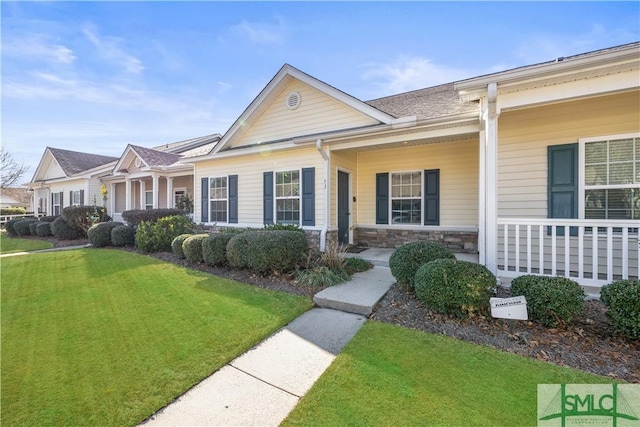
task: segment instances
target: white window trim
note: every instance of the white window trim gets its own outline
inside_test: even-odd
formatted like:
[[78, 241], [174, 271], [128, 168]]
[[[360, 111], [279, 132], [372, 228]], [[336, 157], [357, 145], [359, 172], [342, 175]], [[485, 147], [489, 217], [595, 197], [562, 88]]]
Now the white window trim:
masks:
[[[298, 218], [299, 216], [298, 223], [293, 225], [298, 225], [298, 227], [302, 227], [302, 168], [294, 169], [283, 169], [274, 171], [273, 182], [273, 220], [274, 224], [278, 224], [277, 200], [298, 200]], [[292, 172], [296, 171], [298, 172], [298, 196], [277, 197], [277, 174], [279, 173]]]
[[[414, 170], [392, 171], [389, 172], [389, 186], [388, 190], [389, 198], [389, 208], [388, 217], [390, 226], [398, 227], [409, 226], [420, 226], [424, 227], [424, 170]], [[421, 188], [420, 205], [420, 211], [421, 215], [419, 224], [409, 223], [393, 223], [393, 210], [392, 208], [394, 199], [399, 200], [412, 200], [418, 198], [412, 197], [405, 197], [395, 198], [392, 196], [393, 180], [393, 174], [401, 174], [416, 173], [420, 172], [420, 184]]]
[[[57, 215], [60, 215], [62, 213], [62, 209], [60, 197], [60, 192], [53, 192], [53, 198], [52, 211], [51, 215], [56, 215], [56, 211], [56, 207], [58, 207], [58, 213]], [[56, 195], [58, 200], [56, 204]]]
[[[209, 189], [208, 187], [209, 195], [209, 222], [214, 223], [221, 222], [227, 224], [229, 217], [229, 175], [224, 175], [220, 176], [209, 177]], [[211, 185], [212, 179], [226, 178], [226, 198], [218, 198], [214, 199], [212, 196]], [[213, 212], [211, 208], [211, 203], [214, 201], [224, 201], [226, 204], [226, 216], [225, 221], [213, 221]], [[185, 192], [186, 195], [186, 189]]]
[[[81, 194], [81, 190], [74, 190], [72, 194], [73, 194], [73, 200], [71, 201], [71, 205], [74, 206], [78, 206], [82, 205]], [[76, 194], [77, 196], [78, 201], [76, 204]]]
[[[586, 191], [585, 180], [585, 143], [595, 142], [615, 140], [636, 138], [640, 138], [640, 133], [628, 133], [626, 134], [616, 134], [604, 135], [596, 137], [579, 138], [578, 143], [579, 147], [578, 170], [578, 219], [585, 219], [585, 195]], [[604, 186], [589, 186], [589, 189], [605, 189], [630, 188], [629, 185], [608, 185]]]

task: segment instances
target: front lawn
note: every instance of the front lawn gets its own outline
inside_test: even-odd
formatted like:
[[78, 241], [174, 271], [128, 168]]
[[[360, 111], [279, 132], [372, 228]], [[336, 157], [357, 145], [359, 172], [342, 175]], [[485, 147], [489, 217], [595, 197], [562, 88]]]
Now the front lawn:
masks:
[[166, 263], [144, 256], [119, 250], [86, 249], [63, 252], [44, 253], [3, 259], [1, 275], [1, 343], [2, 347], [1, 386], [1, 417], [3, 425], [135, 425], [210, 374], [311, 307], [310, 299], [269, 291]]
[[427, 425], [450, 426], [536, 426], [537, 384], [574, 383], [610, 383], [609, 379], [541, 362], [441, 336], [369, 321], [363, 327], [288, 417], [282, 425], [347, 425], [354, 426], [387, 425], [420, 426]]
[[31, 251], [51, 248], [55, 245], [46, 241], [34, 239], [27, 239], [8, 237], [4, 231], [0, 235], [0, 254], [6, 254], [10, 253]]

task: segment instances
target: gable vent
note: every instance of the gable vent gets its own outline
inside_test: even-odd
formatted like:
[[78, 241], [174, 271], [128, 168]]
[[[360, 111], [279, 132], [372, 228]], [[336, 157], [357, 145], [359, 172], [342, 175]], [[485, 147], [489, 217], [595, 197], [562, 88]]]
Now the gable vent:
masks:
[[301, 102], [301, 97], [299, 93], [297, 92], [292, 92], [287, 96], [286, 103], [287, 107], [292, 110], [297, 109]]

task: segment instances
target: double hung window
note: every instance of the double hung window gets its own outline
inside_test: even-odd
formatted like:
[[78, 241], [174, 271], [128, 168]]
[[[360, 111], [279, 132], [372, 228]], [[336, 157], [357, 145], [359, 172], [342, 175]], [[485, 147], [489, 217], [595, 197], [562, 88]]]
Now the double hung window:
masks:
[[209, 193], [210, 197], [210, 222], [228, 222], [228, 177], [222, 177], [210, 178], [210, 189]]
[[275, 191], [276, 213], [276, 223], [287, 224], [291, 224], [300, 225], [300, 170], [293, 170], [291, 171], [275, 172]]
[[422, 219], [422, 174], [419, 170], [414, 172], [391, 173], [391, 202], [392, 224], [421, 224]]

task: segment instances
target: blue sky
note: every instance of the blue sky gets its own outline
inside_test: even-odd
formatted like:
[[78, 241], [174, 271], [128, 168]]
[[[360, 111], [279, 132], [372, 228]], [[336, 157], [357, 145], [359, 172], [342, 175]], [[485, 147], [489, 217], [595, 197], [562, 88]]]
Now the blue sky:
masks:
[[46, 146], [117, 156], [121, 154], [127, 143], [152, 146], [213, 133], [224, 133], [285, 62], [364, 101], [379, 97], [640, 40], [640, 2], [248, 2], [1, 2], [2, 145], [18, 160], [32, 167], [24, 181], [31, 177]]

